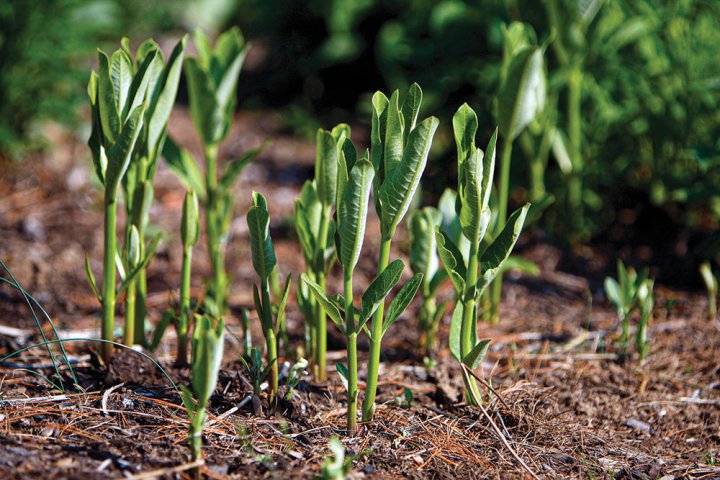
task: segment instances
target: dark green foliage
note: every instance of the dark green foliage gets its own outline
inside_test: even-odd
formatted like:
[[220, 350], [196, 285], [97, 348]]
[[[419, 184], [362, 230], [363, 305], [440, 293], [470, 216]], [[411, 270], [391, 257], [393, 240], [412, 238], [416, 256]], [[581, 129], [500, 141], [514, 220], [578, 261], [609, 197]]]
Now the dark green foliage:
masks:
[[81, 118], [79, 108], [84, 102], [88, 66], [93, 60], [97, 45], [114, 45], [122, 35], [146, 35], [175, 26], [185, 0], [172, 0], [161, 2], [146, 2], [139, 0], [3, 0], [0, 4], [0, 157], [18, 158], [29, 148], [42, 146], [42, 133], [35, 128], [40, 121], [52, 121], [76, 126]]

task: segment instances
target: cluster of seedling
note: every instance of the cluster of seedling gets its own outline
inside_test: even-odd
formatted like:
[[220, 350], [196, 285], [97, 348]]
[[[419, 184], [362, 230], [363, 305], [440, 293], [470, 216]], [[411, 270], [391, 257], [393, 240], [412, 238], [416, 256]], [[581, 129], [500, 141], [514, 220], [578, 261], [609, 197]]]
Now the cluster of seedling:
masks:
[[638, 319], [635, 334], [635, 345], [641, 362], [646, 358], [650, 350], [650, 344], [647, 331], [652, 315], [654, 306], [654, 281], [649, 278], [649, 271], [647, 267], [638, 273], [631, 267], [626, 267], [622, 261], [617, 262], [617, 280], [607, 276], [604, 285], [606, 294], [616, 312], [621, 328], [619, 340], [620, 346], [623, 351], [627, 351], [630, 340], [630, 322], [637, 312]]
[[[254, 405], [258, 406], [265, 382], [271, 410], [281, 401], [279, 378], [287, 377], [285, 398], [291, 398], [307, 366], [319, 381], [326, 380], [327, 326], [330, 321], [345, 335], [348, 362], [335, 365], [347, 393], [347, 430], [351, 434], [357, 430], [359, 392], [357, 338], [366, 334], [370, 345], [361, 421], [370, 422], [374, 417], [383, 337], [421, 291], [419, 314], [422, 346], [431, 356], [437, 347], [438, 326], [447, 310], [452, 310], [449, 349], [464, 369], [476, 370], [486, 354], [490, 341], [476, 338], [478, 317], [497, 322], [502, 271], [513, 266], [534, 269], [510, 256], [528, 215], [529, 204], [507, 217], [512, 141], [540, 115], [546, 98], [542, 50], [516, 25], [505, 31], [507, 47], [496, 108], [498, 126], [484, 151], [476, 146], [478, 117], [467, 104], [460, 107], [452, 120], [459, 168], [457, 190], [447, 189], [438, 206], [412, 212], [408, 220], [411, 237], [410, 267], [414, 274], [387, 300], [403, 276], [405, 262], [390, 257], [397, 230], [414, 203], [439, 121], [434, 116], [418, 121], [422, 100], [422, 89], [414, 83], [405, 94], [377, 92], [372, 98], [371, 132], [366, 151], [357, 151], [348, 124], [317, 132], [315, 178], [304, 183], [294, 211], [295, 228], [306, 266], [294, 289], [305, 323], [305, 356], [281, 371], [282, 360], [292, 357], [284, 318], [293, 283], [290, 274], [282, 283], [270, 233], [270, 217], [265, 196], [254, 191], [247, 217], [253, 266], [260, 280], [253, 288], [254, 305], [265, 337], [265, 356], [251, 344], [248, 311], [242, 310], [244, 364], [252, 380]], [[111, 57], [99, 51], [99, 66], [88, 87], [92, 109], [93, 127], [90, 142], [96, 172], [105, 189], [105, 233], [102, 292], [98, 288], [86, 258], [86, 270], [91, 285], [102, 305], [102, 338], [110, 343], [116, 338], [114, 319], [117, 299], [126, 294], [124, 344], [157, 347], [170, 324], [177, 332], [177, 364], [186, 365], [190, 356], [191, 388], [182, 388], [183, 401], [190, 419], [190, 444], [194, 460], [201, 460], [201, 432], [207, 418], [206, 407], [215, 387], [222, 356], [224, 319], [231, 282], [223, 259], [233, 217], [234, 185], [244, 167], [259, 154], [258, 148], [221, 167], [217, 150], [230, 129], [235, 104], [237, 80], [248, 47], [238, 29], [221, 34], [213, 48], [205, 35], [198, 33], [193, 37], [199, 57], [184, 60], [192, 120], [203, 146], [204, 172], [189, 153], [167, 136], [167, 124], [177, 91], [186, 38], [181, 39], [166, 63], [156, 43], [145, 41], [133, 56], [126, 39]], [[172, 302], [147, 342], [150, 327], [146, 321], [146, 271], [161, 238], [150, 234], [148, 211], [153, 200], [153, 178], [161, 155], [187, 189], [181, 219], [182, 267], [179, 300]], [[371, 198], [381, 229], [376, 275], [358, 301], [354, 298], [354, 272], [362, 251]], [[192, 252], [201, 235], [200, 218], [205, 218], [205, 235], [212, 273], [200, 298], [190, 298]], [[621, 287], [636, 289], [620, 301], [638, 306], [647, 325], [646, 311], [651, 311], [652, 284], [626, 274]], [[121, 190], [127, 214], [122, 245], [118, 245], [116, 212]], [[465, 374], [467, 402], [474, 403], [483, 397], [473, 377]], [[326, 280], [337, 262], [342, 270], [343, 288], [335, 292]], [[455, 290], [454, 302], [438, 302], [437, 293], [448, 278]], [[497, 189], [493, 183], [499, 133], [505, 139]], [[337, 451], [338, 461], [326, 465], [326, 476], [344, 464]], [[113, 344], [104, 342], [102, 356], [109, 360]], [[641, 357], [647, 349], [646, 333], [641, 333]], [[624, 322], [634, 306], [626, 306]]]

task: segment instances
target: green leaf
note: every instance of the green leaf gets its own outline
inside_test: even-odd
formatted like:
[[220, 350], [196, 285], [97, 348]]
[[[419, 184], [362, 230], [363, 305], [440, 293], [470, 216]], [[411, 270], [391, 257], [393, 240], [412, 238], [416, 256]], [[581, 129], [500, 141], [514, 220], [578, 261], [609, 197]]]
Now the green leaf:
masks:
[[383, 241], [392, 238], [396, 227], [401, 222], [411, 203], [425, 167], [433, 137], [439, 123], [438, 118], [430, 117], [421, 122], [410, 134], [407, 145], [404, 150], [401, 163], [390, 173], [386, 173], [386, 177], [380, 187], [379, 194], [379, 202], [381, 206], [381, 227]]
[[405, 96], [401, 110], [403, 118], [404, 127], [403, 136], [403, 144], [404, 146], [407, 142], [409, 134], [415, 127], [423, 97], [422, 91], [420, 87], [417, 83], [413, 83]]
[[[463, 163], [475, 149], [475, 138], [478, 127], [478, 121], [477, 116], [473, 109], [465, 102], [452, 117], [453, 129], [458, 155], [458, 173], [463, 172]], [[464, 185], [464, 179], [459, 177], [458, 181], [459, 185]]]
[[137, 268], [140, 261], [140, 256], [141, 250], [139, 232], [135, 225], [131, 225], [130, 230], [128, 250], [128, 265], [133, 269]]
[[301, 279], [310, 289], [316, 299], [333, 322], [341, 331], [344, 335], [346, 332], [343, 320], [338, 309], [335, 305], [326, 295], [322, 288], [316, 283], [309, 278], [306, 274], [302, 274]]
[[151, 83], [155, 83], [162, 72], [163, 65], [160, 51], [156, 49], [147, 54], [142, 63], [133, 77], [133, 80], [128, 93], [128, 97], [124, 104], [120, 107], [121, 115], [123, 122], [133, 110], [148, 100], [148, 87]]
[[137, 266], [126, 274], [123, 269], [119, 254], [116, 257], [118, 272], [122, 280], [120, 287], [116, 295], [118, 297], [122, 295], [126, 290], [130, 283], [134, 281], [142, 270], [145, 270], [156, 252], [161, 239], [160, 235], [154, 237], [146, 248], [143, 257]]
[[85, 259], [84, 263], [86, 276], [92, 290], [98, 300], [102, 305], [102, 297], [99, 292], [95, 278], [90, 265], [89, 258], [87, 252], [85, 252]]
[[197, 316], [193, 333], [192, 344], [192, 355], [191, 378], [193, 391], [201, 409], [204, 409], [215, 388], [223, 354], [223, 342], [224, 324], [222, 319], [218, 320], [216, 326], [212, 325], [211, 320], [205, 316]]
[[188, 92], [191, 115], [194, 124], [204, 145], [210, 145], [216, 143], [222, 129], [224, 119], [220, 110], [216, 102], [215, 93], [215, 87], [210, 77], [204, 72], [196, 59], [192, 58], [188, 58], [184, 64], [188, 87]]
[[344, 387], [345, 387], [347, 391], [349, 387], [348, 377], [349, 379], [349, 374], [347, 368], [344, 364], [338, 363], [336, 365], [336, 369], [341, 379], [341, 381]]
[[516, 54], [509, 65], [508, 72], [496, 98], [497, 108], [496, 118], [501, 132], [508, 142], [512, 142], [535, 118], [543, 108], [545, 101], [546, 83], [542, 48], [537, 47], [523, 49]]
[[523, 207], [515, 211], [509, 218], [506, 224], [501, 232], [482, 254], [480, 259], [481, 277], [478, 282], [477, 290], [480, 295], [487, 286], [496, 276], [509, 256], [522, 230], [525, 218], [530, 205], [527, 204]]
[[179, 179], [186, 189], [192, 190], [198, 194], [203, 203], [206, 196], [203, 175], [195, 161], [187, 150], [178, 146], [169, 136], [165, 142], [163, 148], [163, 155], [168, 166]]
[[362, 296], [361, 311], [360, 317], [358, 323], [358, 331], [363, 326], [384, 301], [394, 286], [398, 283], [401, 278], [404, 267], [403, 260], [397, 259], [388, 265], [373, 281], [368, 287]]
[[117, 110], [122, 112], [127, 102], [133, 77], [133, 60], [124, 50], [117, 50], [112, 55], [110, 59], [110, 67], [109, 71], [110, 77], [113, 87], [114, 96]]
[[435, 235], [435, 230], [440, 226], [441, 220], [441, 213], [436, 209], [432, 207], [428, 207], [414, 212], [411, 217], [411, 241], [410, 264], [411, 268], [414, 273], [423, 273], [426, 282], [430, 282], [437, 271], [439, 267]]
[[163, 71], [162, 76], [151, 91], [150, 100], [148, 110], [150, 117], [149, 119], [147, 143], [151, 150], [157, 150], [160, 138], [162, 137], [166, 127], [175, 102], [177, 92], [183, 64], [184, 50], [188, 38], [185, 34], [174, 48]]
[[451, 320], [451, 325], [449, 337], [449, 348], [452, 355], [458, 362], [462, 362], [461, 353], [461, 336], [463, 313], [464, 305], [458, 301], [455, 306]]
[[253, 266], [262, 281], [267, 281], [273, 269], [277, 263], [273, 246], [269, 231], [270, 220], [265, 198], [259, 192], [253, 192], [252, 196], [253, 202], [247, 213], [247, 221], [250, 234], [252, 257]]
[[438, 269], [430, 282], [429, 287], [429, 295], [432, 297], [436, 296], [438, 290], [442, 285], [448, 278], [447, 270], [443, 269]]
[[292, 275], [288, 274], [282, 293], [280, 300], [277, 307], [276, 319], [278, 319], [275, 331], [277, 336], [278, 327], [281, 322], [284, 322], [286, 309], [291, 285]]
[[619, 313], [623, 311], [624, 307], [621, 293], [620, 286], [617, 281], [610, 277], [606, 277], [604, 281], [604, 289], [607, 297], [613, 306], [615, 310]]
[[267, 142], [262, 145], [245, 153], [237, 159], [230, 163], [226, 170], [218, 182], [218, 190], [223, 191], [229, 191], [246, 166], [258, 156], [266, 146]]
[[475, 370], [482, 362], [487, 353], [490, 343], [490, 339], [484, 339], [477, 343], [470, 352], [467, 353], [463, 359], [462, 363], [464, 364], [472, 370]]
[[338, 256], [345, 272], [353, 272], [359, 257], [363, 242], [368, 209], [369, 196], [374, 172], [372, 165], [366, 157], [355, 164], [350, 173], [347, 189], [344, 193], [343, 198], [339, 200], [337, 208], [337, 231], [340, 242], [340, 246]]
[[115, 88], [110, 75], [110, 61], [107, 55], [102, 51], [98, 49], [97, 99], [98, 109], [100, 116], [100, 124], [102, 129], [103, 145], [113, 144], [120, 133], [121, 122], [120, 119], [120, 112], [115, 97]]
[[176, 316], [174, 311], [171, 309], [169, 309], [164, 311], [160, 321], [156, 326], [153, 335], [150, 346], [150, 351], [155, 351], [159, 345], [165, 332], [167, 328], [172, 322], [176, 320]]
[[400, 316], [414, 298], [423, 281], [423, 273], [417, 273], [409, 281], [405, 283], [393, 300], [391, 302], [386, 313], [385, 319], [383, 323], [382, 334], [383, 336], [390, 327]]
[[462, 255], [447, 234], [438, 228], [435, 233], [437, 243], [438, 253], [448, 275], [458, 295], [462, 294], [465, 289], [466, 267]]
[[194, 414], [196, 407], [196, 403], [191, 392], [184, 385], [180, 385], [180, 389], [182, 394], [181, 398], [190, 422], [191, 424], [194, 423]]
[[383, 93], [379, 91], [373, 95], [372, 100], [371, 138], [370, 155], [370, 159], [375, 171], [375, 176], [373, 185], [373, 189], [376, 194], [373, 198], [378, 217], [382, 217], [382, 208], [377, 193], [385, 178], [385, 170], [383, 158], [383, 145], [386, 129], [389, 101]]
[[105, 181], [106, 191], [110, 190], [109, 194], [113, 194], [117, 189], [121, 179], [128, 167], [132, 156], [133, 150], [141, 129], [142, 117], [145, 108], [141, 105], [132, 112], [123, 126], [121, 132], [113, 146], [107, 152], [108, 165], [105, 176]]
[[483, 153], [480, 149], [476, 149], [474, 154], [470, 155], [464, 163], [464, 177], [465, 181], [464, 188], [460, 190], [461, 196], [460, 225], [465, 236], [472, 243], [479, 243], [487, 230], [491, 217], [491, 211], [483, 205], [484, 193], [481, 186], [481, 179], [483, 175]]
[[515, 270], [527, 275], [534, 276], [540, 276], [540, 269], [538, 265], [531, 261], [527, 259], [514, 255], [510, 255], [507, 259], [503, 264], [502, 271]]
[[195, 245], [199, 236], [199, 208], [197, 195], [190, 189], [186, 194], [184, 200], [181, 221], [181, 237], [182, 243], [185, 248], [189, 248]]
[[384, 151], [383, 152], [384, 170], [385, 178], [388, 178], [403, 159], [403, 134], [402, 115], [399, 109], [399, 93], [396, 89], [391, 96], [389, 102], [387, 109], [386, 129], [382, 138]]
[[315, 179], [317, 186], [317, 190], [320, 201], [327, 206], [332, 206], [335, 202], [337, 192], [338, 174], [338, 143], [332, 133], [322, 129], [318, 129], [316, 137], [316, 148]]

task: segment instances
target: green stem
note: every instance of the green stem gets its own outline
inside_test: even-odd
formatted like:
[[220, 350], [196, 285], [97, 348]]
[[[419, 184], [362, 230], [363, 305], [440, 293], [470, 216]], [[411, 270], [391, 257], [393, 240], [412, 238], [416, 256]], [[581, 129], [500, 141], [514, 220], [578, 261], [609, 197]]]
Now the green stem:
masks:
[[[462, 360], [474, 348], [473, 342], [476, 325], [476, 312], [477, 294], [476, 289], [478, 273], [478, 254], [479, 234], [475, 241], [471, 241], [465, 284], [466, 284], [463, 302], [463, 315], [461, 327], [460, 351]], [[481, 398], [476, 381], [473, 377], [467, 377], [465, 381], [466, 395], [466, 401], [470, 404], [475, 404], [471, 390], [476, 393], [475, 398]]]
[[355, 322], [355, 316], [353, 300], [352, 272], [344, 276], [345, 309], [346, 315], [346, 334], [347, 346], [348, 368], [348, 394], [347, 417], [347, 424], [348, 434], [353, 435], [356, 431], [356, 423], [358, 388], [358, 373], [357, 350], [357, 334]]
[[[315, 363], [317, 367], [317, 379], [323, 382], [326, 378], [326, 362], [327, 340], [327, 320], [325, 311], [319, 303], [316, 303], [315, 316], [316, 340], [314, 352]], [[324, 292], [326, 290], [325, 260], [324, 255], [329, 227], [329, 209], [323, 206], [318, 243], [318, 251], [316, 255], [316, 263], [315, 267], [318, 283]]]
[[578, 63], [571, 69], [568, 85], [568, 131], [572, 169], [568, 182], [568, 194], [567, 198], [569, 214], [568, 222], [573, 230], [571, 241], [579, 240], [575, 237], [580, 231], [583, 218], [582, 175], [584, 168], [582, 157], [582, 121], [581, 117], [582, 97], [582, 86], [583, 78], [582, 65]]
[[[494, 235], [497, 236], [502, 230], [507, 220], [507, 215], [509, 196], [509, 186], [510, 168], [512, 153], [512, 140], [506, 139], [501, 161], [501, 171], [500, 182], [498, 192], [498, 216]], [[499, 319], [499, 308], [501, 299], [503, 275], [501, 270], [497, 275], [491, 288], [492, 292], [489, 319], [490, 323], [497, 323]]]
[[420, 319], [422, 334], [422, 344], [425, 351], [429, 354], [434, 349], [436, 336], [438, 328], [438, 324], [435, 320], [437, 309], [435, 298], [429, 296], [425, 296], [423, 302], [420, 312]]
[[263, 313], [263, 317], [262, 321], [264, 333], [266, 339], [267, 357], [270, 363], [269, 380], [269, 402], [271, 406], [275, 405], [278, 388], [278, 355], [277, 340], [272, 318], [272, 313], [270, 297], [270, 290], [268, 280], [264, 278], [261, 282]]
[[183, 257], [181, 275], [180, 300], [180, 316], [178, 328], [178, 340], [177, 365], [187, 365], [188, 349], [188, 335], [190, 324], [190, 298], [192, 251], [192, 247], [185, 247], [183, 250]]
[[221, 244], [221, 234], [219, 227], [221, 222], [220, 201], [217, 190], [217, 145], [207, 145], [204, 152], [206, 163], [206, 192], [207, 196], [206, 223], [207, 240], [212, 272], [212, 280], [208, 293], [218, 310], [217, 315], [222, 316], [225, 311], [226, 277], [224, 265], [224, 257]]
[[[103, 278], [102, 311], [102, 340], [114, 341], [115, 304], [116, 302], [116, 266], [115, 262], [116, 244], [116, 215], [117, 205], [116, 200], [110, 192], [106, 190], [105, 200], [104, 233]], [[113, 349], [111, 344], [103, 343], [101, 350], [103, 359], [106, 363], [111, 357]]]
[[133, 346], [135, 339], [135, 326], [136, 314], [135, 310], [136, 302], [136, 284], [133, 280], [128, 286], [126, 292], [126, 318], [124, 330], [123, 343], [129, 346]]
[[[362, 409], [362, 418], [364, 422], [372, 420], [374, 413], [379, 371], [382, 335], [382, 328], [384, 317], [384, 302], [382, 302], [374, 314], [372, 319], [367, 383]], [[380, 275], [388, 265], [392, 235], [390, 238], [382, 240], [379, 257], [377, 274]]]
[[[136, 278], [135, 321], [135, 334], [134, 343], [138, 345], [145, 345], [146, 341], [145, 337], [147, 313], [146, 305], [147, 293], [147, 273], [144, 267], [138, 274]], [[140, 232], [141, 249], [144, 244], [144, 235]]]

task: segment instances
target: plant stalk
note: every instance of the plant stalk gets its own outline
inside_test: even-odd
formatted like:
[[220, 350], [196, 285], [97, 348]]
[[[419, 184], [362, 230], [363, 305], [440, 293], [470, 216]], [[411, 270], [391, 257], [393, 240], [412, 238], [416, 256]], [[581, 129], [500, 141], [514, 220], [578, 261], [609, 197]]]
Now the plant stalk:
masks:
[[123, 336], [123, 342], [125, 345], [132, 346], [135, 342], [135, 332], [136, 324], [135, 326], [136, 314], [136, 284], [133, 280], [128, 286], [126, 290], [126, 318]]
[[212, 279], [208, 293], [218, 310], [218, 315], [222, 316], [225, 311], [225, 296], [226, 278], [224, 264], [224, 257], [221, 242], [221, 233], [219, 229], [221, 221], [220, 217], [221, 213], [219, 210], [220, 206], [217, 189], [217, 155], [218, 149], [216, 145], [206, 145], [204, 152], [206, 163], [206, 189], [207, 195], [206, 224], [207, 240], [212, 272]]
[[177, 364], [181, 366], [187, 365], [188, 353], [188, 334], [190, 326], [190, 298], [191, 276], [192, 248], [187, 247], [183, 249], [183, 257], [181, 275], [180, 300], [180, 318], [178, 328]]
[[[477, 294], [476, 289], [478, 273], [478, 254], [479, 234], [474, 241], [471, 241], [465, 283], [465, 289], [463, 303], [463, 314], [461, 328], [460, 353], [462, 361], [473, 348], [474, 329], [476, 328], [476, 308]], [[476, 405], [475, 398], [481, 398], [475, 378], [465, 377], [466, 401], [472, 405]]]
[[582, 157], [582, 117], [581, 119], [583, 73], [581, 64], [578, 63], [572, 68], [568, 84], [568, 133], [571, 153], [572, 171], [568, 179], [568, 187], [567, 200], [570, 217], [569, 224], [575, 227], [570, 239], [574, 243], [580, 239], [576, 237], [581, 233], [583, 216], [582, 175], [584, 168]]
[[438, 326], [437, 322], [435, 322], [435, 316], [437, 311], [437, 307], [435, 299], [429, 296], [425, 296], [420, 312], [420, 319], [422, 331], [422, 343], [423, 347], [428, 354], [434, 349]]
[[268, 379], [269, 383], [268, 391], [271, 408], [275, 406], [278, 388], [278, 344], [275, 331], [273, 325], [269, 283], [267, 279], [261, 280], [261, 287], [262, 303], [263, 307], [262, 312], [263, 316], [262, 323], [266, 340], [267, 354], [268, 361], [270, 362], [270, 367]]
[[[384, 300], [373, 315], [371, 326], [370, 351], [369, 351], [367, 384], [365, 392], [365, 396], [362, 407], [362, 420], [365, 422], [372, 420], [375, 409], [375, 401], [378, 381], [382, 334], [382, 328], [384, 317]], [[379, 256], [377, 275], [380, 275], [388, 265], [392, 235], [387, 239], [383, 239], [381, 244]]]
[[[116, 266], [115, 261], [116, 245], [117, 241], [116, 236], [116, 224], [117, 204], [113, 192], [106, 190], [105, 200], [104, 227], [103, 283], [102, 306], [102, 340], [114, 341], [115, 306], [116, 302]], [[109, 361], [113, 351], [113, 345], [108, 343], [104, 343], [101, 347], [101, 353], [102, 357], [105, 362]]]
[[345, 310], [346, 318], [346, 334], [347, 346], [348, 368], [348, 391], [347, 420], [347, 427], [349, 435], [354, 435], [357, 429], [356, 424], [358, 389], [357, 334], [355, 320], [355, 314], [353, 300], [352, 273], [344, 275]]

